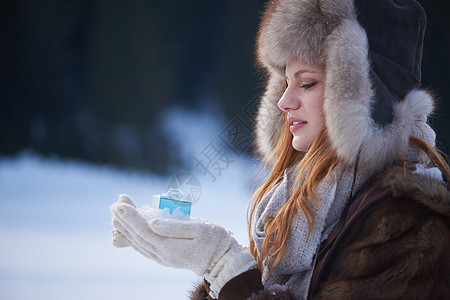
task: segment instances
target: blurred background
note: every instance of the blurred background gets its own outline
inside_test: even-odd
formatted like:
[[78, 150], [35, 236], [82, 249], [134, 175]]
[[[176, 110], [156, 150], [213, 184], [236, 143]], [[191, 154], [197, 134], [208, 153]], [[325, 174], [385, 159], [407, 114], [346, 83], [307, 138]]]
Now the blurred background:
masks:
[[[254, 55], [257, 26], [265, 1], [153, 0], [108, 1], [104, 0], [5, 0], [0, 3], [0, 191], [2, 195], [0, 215], [0, 299], [112, 299], [185, 299], [185, 292], [198, 278], [192, 273], [160, 267], [128, 249], [115, 249], [110, 244], [109, 206], [120, 193], [129, 193], [140, 205], [151, 199], [151, 195], [164, 192], [175, 178], [195, 177], [202, 194], [193, 211], [193, 215], [215, 221], [234, 231], [239, 241], [246, 244], [245, 207], [256, 179], [257, 162], [252, 155], [252, 120], [257, 100], [263, 91], [264, 77], [256, 67]], [[448, 153], [450, 146], [449, 122], [450, 108], [450, 31], [450, 2], [442, 0], [422, 0], [428, 19], [422, 67], [422, 85], [433, 92], [440, 101], [432, 122], [441, 149]]]
[[[167, 133], [162, 130], [166, 120], [161, 120], [161, 113], [176, 105], [195, 111], [207, 106], [215, 107], [226, 119], [232, 119], [248, 104], [256, 100], [262, 91], [262, 78], [255, 67], [254, 48], [258, 20], [264, 1], [249, 0], [211, 1], [152, 0], [116, 1], [48, 0], [44, 1], [18, 0], [4, 0], [0, 6], [0, 58], [1, 64], [0, 75], [1, 105], [0, 110], [1, 154], [11, 156], [27, 149], [46, 156], [51, 155], [153, 171], [159, 173], [167, 171], [167, 165], [180, 166], [178, 153]], [[450, 73], [449, 1], [421, 1], [428, 14], [428, 22], [423, 61], [423, 86], [434, 91], [441, 101], [433, 124], [444, 147], [449, 150], [448, 120], [444, 117], [450, 110], [450, 87], [448, 80]]]

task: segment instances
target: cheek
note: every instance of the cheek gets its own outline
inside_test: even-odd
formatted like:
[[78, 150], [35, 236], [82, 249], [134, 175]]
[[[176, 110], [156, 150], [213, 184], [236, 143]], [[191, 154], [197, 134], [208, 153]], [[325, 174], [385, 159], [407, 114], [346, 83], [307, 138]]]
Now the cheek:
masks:
[[316, 108], [316, 112], [317, 120], [318, 124], [320, 125], [324, 124], [324, 119], [325, 119], [324, 115], [323, 106], [323, 101], [322, 104], [317, 106]]
[[313, 122], [317, 125], [322, 125], [324, 122], [324, 117], [323, 104], [324, 100], [323, 99], [323, 95], [319, 95], [318, 97], [315, 97], [311, 103], [309, 111], [309, 116]]

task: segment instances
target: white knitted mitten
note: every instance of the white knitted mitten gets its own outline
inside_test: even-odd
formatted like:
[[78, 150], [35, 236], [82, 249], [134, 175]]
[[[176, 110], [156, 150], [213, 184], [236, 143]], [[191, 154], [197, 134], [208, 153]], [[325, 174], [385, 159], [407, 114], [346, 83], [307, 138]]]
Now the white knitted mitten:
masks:
[[[119, 231], [115, 228], [113, 228], [112, 231], [112, 235], [113, 237], [112, 242], [113, 246], [120, 248], [128, 247], [130, 246], [129, 242], [125, 236]], [[135, 208], [137, 208], [136, 204], [134, 202], [129, 196], [125, 194], [120, 194], [119, 199], [116, 203], [126, 203], [130, 205]], [[112, 222], [114, 223], [114, 216]]]
[[[122, 235], [127, 240], [129, 245], [145, 256], [163, 265], [177, 268], [188, 269], [205, 278], [210, 284], [211, 296], [217, 298], [220, 289], [232, 278], [254, 267], [256, 263], [253, 257], [246, 248], [241, 247], [233, 236], [222, 227], [199, 219], [193, 219], [186, 221], [159, 218], [146, 221], [128, 201], [123, 201], [123, 195], [118, 202], [112, 205], [111, 209], [113, 216], [113, 225], [119, 232], [116, 236]], [[123, 243], [123, 237], [117, 238]]]

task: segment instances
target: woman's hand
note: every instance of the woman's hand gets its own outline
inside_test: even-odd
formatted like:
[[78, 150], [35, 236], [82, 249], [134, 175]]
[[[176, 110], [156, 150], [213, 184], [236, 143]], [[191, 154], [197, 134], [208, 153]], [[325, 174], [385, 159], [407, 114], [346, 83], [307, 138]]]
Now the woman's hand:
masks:
[[255, 266], [255, 262], [248, 250], [240, 246], [232, 235], [224, 228], [199, 219], [193, 219], [186, 221], [158, 218], [147, 221], [138, 213], [132, 200], [127, 195], [121, 195], [119, 200], [110, 207], [113, 215], [113, 225], [118, 232], [113, 238], [113, 245], [120, 247], [128, 245], [145, 256], [166, 266], [191, 270], [200, 276], [204, 276], [210, 282], [212, 291], [219, 292], [221, 287], [230, 279]]
[[[120, 248], [128, 247], [131, 245], [130, 244], [127, 238], [119, 231], [115, 228], [113, 228], [112, 233], [113, 239], [112, 237], [112, 242], [113, 246]], [[134, 208], [136, 209], [137, 207], [134, 202], [129, 196], [125, 194], [120, 194], [119, 199], [116, 203], [116, 204], [121, 203], [129, 204], [130, 205]], [[116, 223], [114, 215], [113, 214], [113, 218], [112, 223]]]

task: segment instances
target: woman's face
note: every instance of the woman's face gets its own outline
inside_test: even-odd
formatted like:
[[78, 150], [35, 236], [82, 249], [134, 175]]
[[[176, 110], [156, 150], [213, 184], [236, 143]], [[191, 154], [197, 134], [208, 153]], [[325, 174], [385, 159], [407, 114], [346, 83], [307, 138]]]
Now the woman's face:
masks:
[[325, 76], [324, 70], [319, 67], [311, 66], [300, 60], [294, 60], [287, 64], [285, 72], [287, 87], [283, 95], [278, 103], [279, 108], [287, 113], [287, 119], [290, 125], [290, 131], [293, 136], [292, 146], [298, 151], [306, 152], [323, 127], [324, 122], [323, 107], [324, 98]]

